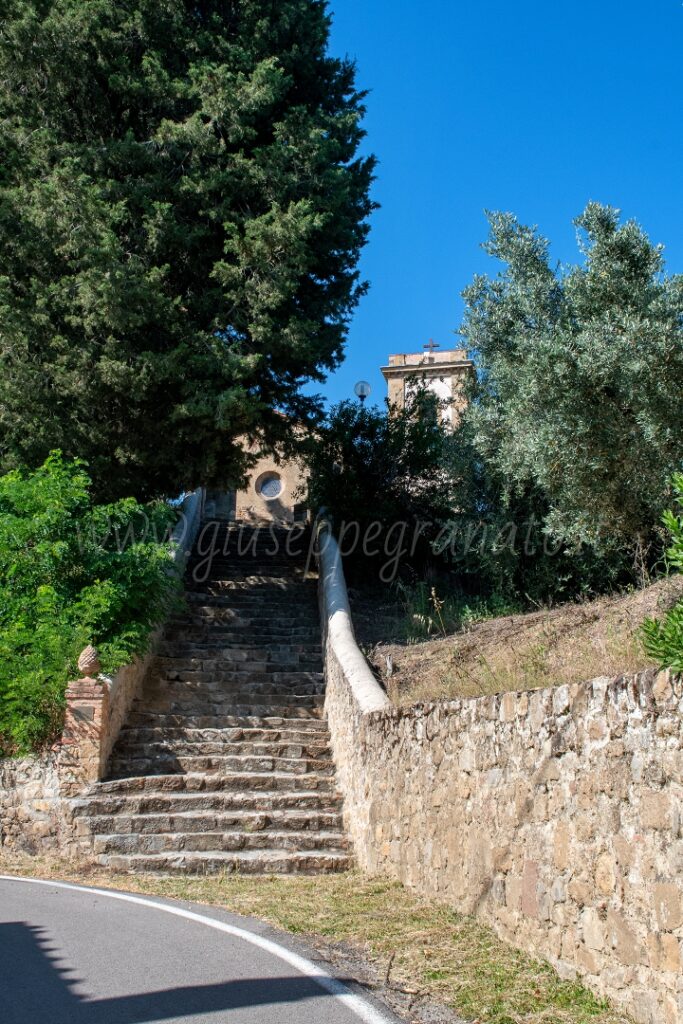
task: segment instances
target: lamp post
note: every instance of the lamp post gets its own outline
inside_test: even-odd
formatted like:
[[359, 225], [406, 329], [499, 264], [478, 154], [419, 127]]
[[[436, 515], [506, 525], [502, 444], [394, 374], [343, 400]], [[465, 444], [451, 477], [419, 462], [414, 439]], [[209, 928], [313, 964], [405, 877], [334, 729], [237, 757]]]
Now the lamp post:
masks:
[[362, 380], [357, 382], [354, 388], [355, 396], [356, 394], [362, 405], [371, 393], [371, 385], [366, 381]]

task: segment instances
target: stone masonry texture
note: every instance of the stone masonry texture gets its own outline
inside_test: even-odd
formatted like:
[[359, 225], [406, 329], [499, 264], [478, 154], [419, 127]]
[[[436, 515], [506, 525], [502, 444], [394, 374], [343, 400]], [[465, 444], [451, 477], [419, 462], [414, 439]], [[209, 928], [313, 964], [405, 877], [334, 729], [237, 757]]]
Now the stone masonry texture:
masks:
[[611, 998], [643, 1024], [683, 1024], [683, 680], [666, 673], [647, 672], [617, 679], [600, 678], [578, 685], [362, 713], [340, 664], [328, 644], [326, 705], [340, 787], [344, 795], [347, 824], [360, 866], [370, 873], [387, 875], [489, 923], [501, 937], [552, 963], [565, 978], [580, 976], [594, 991]]

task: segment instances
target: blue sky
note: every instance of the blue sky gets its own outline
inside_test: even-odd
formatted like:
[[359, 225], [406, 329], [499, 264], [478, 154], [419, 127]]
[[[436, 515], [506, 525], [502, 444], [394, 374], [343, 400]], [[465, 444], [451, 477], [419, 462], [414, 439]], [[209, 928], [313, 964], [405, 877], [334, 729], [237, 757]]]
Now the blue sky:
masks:
[[565, 262], [578, 258], [572, 221], [590, 199], [610, 203], [640, 222], [653, 240], [664, 243], [669, 272], [683, 272], [683, 2], [679, 0], [587, 0], [504, 3], [499, 0], [333, 0], [332, 52], [357, 60], [359, 85], [368, 89], [367, 146], [380, 160], [374, 194], [382, 208], [375, 213], [361, 270], [372, 286], [354, 316], [343, 365], [320, 390], [333, 402], [352, 395], [354, 382], [363, 377], [374, 387], [371, 401], [384, 399], [385, 386], [379, 370], [390, 352], [417, 351], [432, 337], [444, 346], [452, 343], [463, 312], [460, 293], [476, 272], [495, 272], [496, 266], [479, 248], [486, 235], [485, 208], [513, 211], [523, 222], [537, 224], [552, 243], [552, 258]]

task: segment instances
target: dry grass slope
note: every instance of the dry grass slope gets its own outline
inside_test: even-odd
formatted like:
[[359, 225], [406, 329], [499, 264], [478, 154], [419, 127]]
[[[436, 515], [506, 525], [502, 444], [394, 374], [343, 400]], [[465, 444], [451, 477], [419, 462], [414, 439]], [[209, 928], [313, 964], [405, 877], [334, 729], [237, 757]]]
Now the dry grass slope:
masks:
[[583, 681], [600, 676], [613, 676], [640, 671], [652, 665], [639, 640], [639, 629], [645, 618], [660, 616], [683, 596], [683, 576], [675, 576], [633, 593], [483, 621], [459, 633], [408, 645], [381, 642], [368, 651], [370, 660], [395, 704], [479, 696], [499, 692], [525, 690]]

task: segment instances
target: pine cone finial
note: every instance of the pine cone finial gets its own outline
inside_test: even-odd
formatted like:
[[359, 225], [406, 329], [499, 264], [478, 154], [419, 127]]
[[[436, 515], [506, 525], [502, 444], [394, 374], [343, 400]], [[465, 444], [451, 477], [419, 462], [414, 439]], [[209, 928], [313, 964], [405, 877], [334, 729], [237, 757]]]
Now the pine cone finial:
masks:
[[101, 666], [99, 660], [98, 652], [93, 646], [88, 645], [82, 652], [78, 660], [78, 668], [83, 677], [95, 677], [101, 672]]

